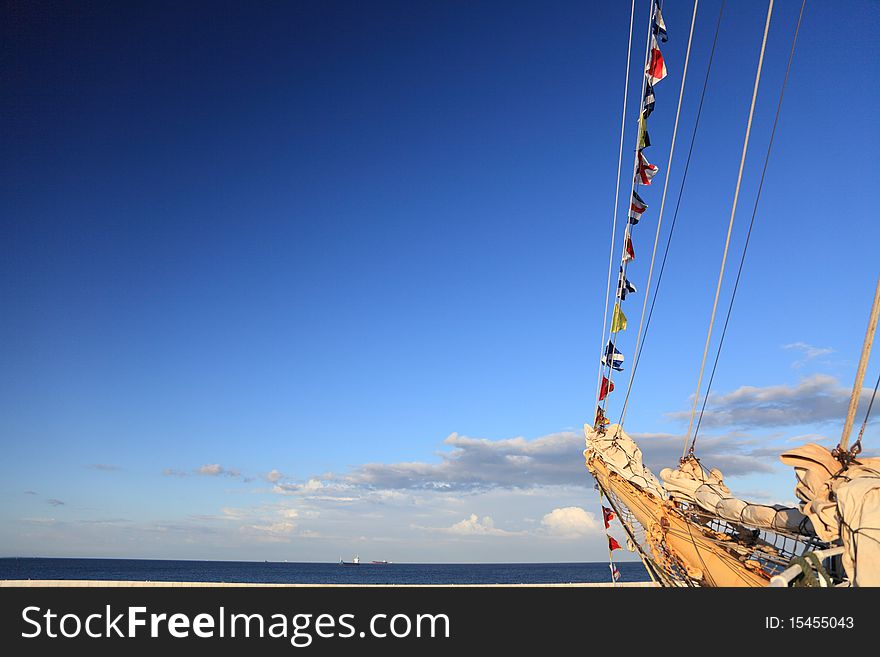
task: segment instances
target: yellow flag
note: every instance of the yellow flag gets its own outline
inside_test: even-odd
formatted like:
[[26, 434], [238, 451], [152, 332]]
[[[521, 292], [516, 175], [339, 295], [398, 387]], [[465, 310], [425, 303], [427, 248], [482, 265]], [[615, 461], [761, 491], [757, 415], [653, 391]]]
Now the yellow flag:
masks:
[[641, 149], [645, 148], [651, 145], [650, 137], [648, 135], [646, 119], [641, 115], [638, 121], [638, 125], [639, 143], [638, 148]]
[[615, 305], [612, 317], [611, 333], [615, 333], [621, 331], [626, 330], [627, 324], [627, 319], [620, 307], [619, 303], [615, 304]]

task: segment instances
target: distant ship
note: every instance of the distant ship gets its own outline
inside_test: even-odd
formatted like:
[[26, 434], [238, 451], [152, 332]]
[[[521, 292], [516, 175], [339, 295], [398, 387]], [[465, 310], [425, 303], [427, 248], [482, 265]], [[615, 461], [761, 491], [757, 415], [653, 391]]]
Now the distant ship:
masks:
[[381, 565], [385, 565], [391, 563], [390, 561], [384, 560], [375, 560], [371, 561], [371, 564]]
[[360, 564], [360, 560], [358, 555], [356, 555], [351, 562], [347, 562], [340, 558], [339, 564], [342, 565], [358, 565]]

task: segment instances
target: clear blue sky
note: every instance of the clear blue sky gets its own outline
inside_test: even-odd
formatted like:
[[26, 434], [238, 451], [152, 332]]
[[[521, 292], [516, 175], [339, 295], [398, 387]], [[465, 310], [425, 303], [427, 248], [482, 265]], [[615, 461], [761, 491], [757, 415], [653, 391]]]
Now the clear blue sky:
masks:
[[[592, 419], [630, 7], [623, 2], [380, 2], [4, 4], [0, 30], [0, 217], [0, 437], [1, 555], [331, 559], [352, 551], [395, 560], [473, 561], [602, 559], [599, 534], [547, 520], [555, 509], [598, 509], [585, 469], [582, 481], [497, 480], [444, 493], [413, 483], [405, 463], [437, 468], [457, 448], [451, 467], [463, 481], [518, 461], [507, 439], [570, 435]], [[782, 386], [797, 398], [803, 381], [819, 375], [825, 398], [851, 385], [878, 268], [875, 195], [877, 2], [808, 3], [741, 290], [713, 391], [723, 395], [743, 386]], [[766, 7], [752, 0], [729, 3], [669, 263], [626, 422], [631, 432], [681, 434], [682, 422], [668, 415], [688, 408], [698, 369], [730, 208]], [[662, 47], [671, 75], [657, 86], [649, 155], [662, 171], [643, 196], [651, 207], [637, 229], [630, 279], [644, 289], [693, 5], [670, 0], [663, 7], [670, 41]], [[731, 255], [738, 263], [800, 2], [776, 2]], [[671, 219], [719, 3], [701, 2], [664, 224]], [[837, 438], [839, 417], [763, 427], [717, 426], [716, 436], [747, 430], [746, 445], [808, 433]], [[793, 499], [793, 475], [781, 469], [741, 473], [740, 487], [775, 499]], [[632, 327], [619, 344], [630, 356], [642, 298], [639, 292], [626, 307]], [[635, 50], [641, 49], [647, 4], [638, 0]], [[625, 157], [631, 157], [636, 106], [630, 102]], [[561, 460], [582, 467], [577, 437]]]

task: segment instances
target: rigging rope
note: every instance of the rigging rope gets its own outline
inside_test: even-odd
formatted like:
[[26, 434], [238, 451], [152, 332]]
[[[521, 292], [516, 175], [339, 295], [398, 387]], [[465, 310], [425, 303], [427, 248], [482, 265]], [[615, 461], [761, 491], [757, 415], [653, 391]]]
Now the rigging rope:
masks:
[[[652, 31], [656, 3], [652, 0], [649, 5], [649, 17], [647, 30], [640, 91], [639, 115], [641, 119], [644, 109], [645, 101], [645, 92], [647, 81], [646, 69], [648, 65], [650, 52]], [[635, 175], [638, 168], [640, 130], [637, 130], [636, 143], [632, 172], [631, 192], [627, 199], [631, 199], [635, 186]], [[606, 359], [606, 363], [600, 367], [600, 375], [597, 383], [600, 387], [606, 367], [608, 371], [609, 389], [613, 376], [612, 359], [609, 355]], [[630, 228], [631, 224], [627, 221], [624, 232], [623, 249], [624, 251], [630, 235]], [[615, 349], [617, 334], [612, 334], [609, 329], [609, 335], [614, 335], [611, 342]], [[607, 395], [601, 407], [603, 411], [607, 406], [608, 398]], [[602, 353], [605, 353], [604, 334], [604, 323], [603, 319], [603, 338]], [[622, 266], [625, 276], [626, 268], [625, 262]], [[608, 297], [606, 294], [606, 316], [607, 314], [607, 303]], [[598, 402], [599, 391], [597, 388], [597, 406]], [[610, 291], [610, 277], [609, 279], [609, 293]]]
[[865, 417], [860, 429], [858, 437], [853, 446], [852, 450], [854, 451], [858, 448], [856, 452], [860, 451], [861, 443], [862, 438], [869, 419], [875, 398], [880, 387], [880, 374], [874, 388], [872, 396], [867, 409]]
[[[627, 97], [631, 61], [632, 31], [634, 19], [635, 0], [632, 0], [628, 42], [626, 71], [621, 119], [617, 172], [612, 223], [611, 243], [609, 255], [608, 275], [605, 298], [605, 307], [602, 325], [602, 341], [599, 349], [605, 349], [605, 328], [607, 320], [608, 303], [610, 291], [610, 285], [613, 262], [617, 215], [619, 203], [619, 194], [622, 160], [623, 143], [624, 139]], [[596, 397], [598, 401], [602, 373], [602, 366], [600, 361], [597, 384]]]
[[[693, 11], [681, 82], [678, 102], [667, 164], [665, 173], [665, 177], [652, 254], [644, 295], [644, 299], [634, 352], [634, 364], [638, 357], [641, 340], [642, 330], [656, 255], [671, 169], [683, 96], [688, 69], [689, 60], [699, 0], [694, 0]], [[632, 385], [635, 368], [633, 367], [630, 374], [627, 390], [619, 422], [622, 425], [625, 416], [627, 403]]]
[[740, 262], [724, 324], [710, 375], [689, 451], [693, 452], [716, 371], [727, 330], [745, 261], [767, 170], [773, 143], [792, 64], [806, 0], [802, 0], [801, 8], [793, 38], [792, 45], [773, 124], [750, 222], [746, 237]]
[[[647, 336], [663, 277], [673, 235], [675, 228], [693, 151], [711, 71], [726, 0], [722, 0], [720, 7], [703, 86], [698, 107], [693, 131], [675, 209], [672, 220], [658, 277], [641, 340], [643, 348]], [[621, 415], [618, 424], [623, 425], [635, 374], [638, 368], [641, 352], [635, 356], [629, 385], [625, 397]]]
[[726, 239], [712, 311], [693, 404], [683, 450], [682, 459], [687, 454], [690, 435], [700, 395], [700, 390], [718, 304], [735, 216], [753, 117], [771, 19], [774, 0], [770, 0], [766, 20], [750, 108], [737, 180]]
[[876, 331], [877, 325], [880, 320], [880, 276], [878, 279], [865, 336], [853, 386], [846, 418], [841, 438], [836, 449], [832, 452], [835, 456], [842, 455], [847, 452], [847, 446], [858, 405], [864, 379]]

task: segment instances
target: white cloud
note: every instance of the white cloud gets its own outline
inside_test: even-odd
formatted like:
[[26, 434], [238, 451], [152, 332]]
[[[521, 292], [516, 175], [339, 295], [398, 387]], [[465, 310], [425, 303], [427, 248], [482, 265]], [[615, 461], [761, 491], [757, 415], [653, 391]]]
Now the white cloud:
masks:
[[213, 464], [205, 464], [195, 470], [196, 474], [211, 476], [218, 476], [222, 475], [232, 477], [240, 477], [241, 473], [238, 469], [232, 468], [228, 469], [221, 466], [220, 464], [215, 463]]
[[581, 537], [595, 531], [599, 530], [600, 526], [593, 513], [588, 512], [579, 507], [572, 506], [554, 509], [543, 517], [541, 524], [549, 534], [567, 538]]
[[266, 503], [248, 508], [222, 508], [223, 516], [217, 519], [234, 521], [239, 532], [244, 534], [259, 542], [278, 542], [287, 541], [296, 536], [306, 535], [311, 538], [315, 538], [318, 532], [308, 529], [300, 529], [300, 522], [301, 518], [314, 519], [321, 515], [316, 511], [309, 510], [302, 513], [298, 508]]
[[448, 528], [449, 533], [461, 535], [488, 534], [492, 534], [497, 531], [494, 526], [494, 522], [490, 516], [484, 516], [481, 521], [476, 514], [471, 514], [468, 518], [454, 524]]
[[814, 346], [804, 342], [797, 342], [788, 344], [782, 346], [782, 348], [788, 350], [797, 350], [802, 352], [803, 358], [792, 363], [792, 367], [798, 368], [810, 361], [816, 358], [834, 353], [834, 349]]
[[413, 528], [427, 531], [443, 533], [459, 536], [513, 536], [522, 534], [525, 532], [516, 532], [503, 530], [495, 527], [492, 517], [486, 516], [479, 518], [477, 514], [473, 513], [468, 517], [448, 527], [439, 528], [437, 527], [426, 527], [413, 525]]
[[271, 483], [275, 483], [279, 481], [283, 476], [283, 475], [278, 469], [274, 469], [267, 473], [265, 477], [267, 481]]
[[[246, 483], [254, 480], [249, 477], [242, 478], [240, 470], [233, 468], [225, 468], [218, 463], [203, 465], [193, 470], [192, 474], [207, 476], [225, 476], [233, 478], [241, 478]], [[164, 476], [168, 476], [185, 477], [191, 474], [188, 472], [172, 468], [166, 468], [162, 471]]]
[[349, 487], [343, 484], [335, 484], [331, 486], [316, 478], [310, 478], [306, 483], [276, 483], [272, 491], [279, 494], [312, 494], [322, 490], [325, 493], [339, 491]]
[[258, 524], [242, 525], [241, 531], [254, 533], [257, 540], [276, 541], [288, 540], [297, 528], [297, 524], [290, 520], [279, 520], [274, 522], [263, 524]]

